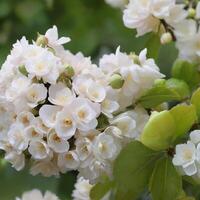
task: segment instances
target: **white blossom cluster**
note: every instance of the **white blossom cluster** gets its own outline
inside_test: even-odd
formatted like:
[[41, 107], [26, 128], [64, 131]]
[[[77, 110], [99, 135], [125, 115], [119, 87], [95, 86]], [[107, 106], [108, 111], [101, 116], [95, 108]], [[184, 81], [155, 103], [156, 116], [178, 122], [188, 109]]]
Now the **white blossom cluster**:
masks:
[[139, 97], [154, 84], [155, 80], [163, 77], [153, 59], [146, 59], [147, 49], [143, 50], [139, 55], [121, 53], [119, 47], [115, 54], [105, 55], [100, 59], [99, 66], [92, 63], [89, 57], [84, 57], [82, 53], [73, 54], [69, 51], [64, 49], [63, 45], [71, 40], [66, 37], [58, 38], [58, 32], [56, 26], [48, 30], [45, 35], [39, 35], [36, 42], [29, 43], [24, 36], [21, 40], [14, 44], [11, 53], [3, 65], [0, 74], [0, 149], [5, 152], [5, 159], [10, 162], [16, 170], [21, 170], [24, 168], [26, 161], [30, 163], [31, 168], [30, 172], [34, 175], [41, 173], [45, 176], [57, 175], [72, 170], [78, 170], [82, 176], [92, 181], [96, 181], [101, 174], [105, 174], [112, 175], [112, 163], [124, 145], [128, 142], [139, 137], [149, 116], [144, 108], [137, 106], [133, 106]]
[[123, 13], [123, 19], [125, 26], [129, 28], [136, 29], [137, 31], [137, 35], [140, 36], [146, 34], [144, 33], [153, 32], [159, 32], [161, 28], [165, 28], [162, 25], [161, 20], [163, 20], [172, 27], [174, 27], [178, 24], [184, 19], [186, 18], [187, 14], [187, 13], [184, 9], [184, 5], [182, 4], [178, 4], [177, 5], [176, 0], [130, 0], [129, 3]]
[[186, 19], [182, 21], [176, 26], [174, 32], [176, 36], [176, 45], [179, 51], [179, 57], [186, 60], [194, 62], [199, 62], [200, 60], [200, 31], [199, 27], [200, 13], [200, 2], [199, 2], [194, 10], [194, 17], [189, 19]]
[[48, 191], [47, 192], [46, 191], [44, 195], [41, 193], [42, 192], [36, 189], [34, 189], [34, 190], [26, 192], [24, 192], [21, 198], [17, 197], [16, 200], [59, 200], [59, 198], [54, 194]]
[[200, 130], [195, 130], [190, 133], [190, 140], [186, 142], [188, 143], [183, 144], [179, 144], [177, 145], [175, 150], [175, 154], [172, 161], [173, 161], [174, 166], [176, 166], [180, 172], [180, 173], [184, 175], [191, 176], [196, 180], [199, 180], [200, 176]]
[[[200, 18], [200, 2], [196, 1], [157, 0], [130, 0], [124, 3], [122, 7], [123, 9], [123, 19], [125, 26], [131, 29], [135, 29], [137, 32], [137, 36], [141, 36], [145, 34], [150, 32], [154, 32], [160, 35], [160, 40], [162, 44], [170, 43], [173, 39], [176, 43], [176, 46], [179, 51], [179, 57], [185, 60], [199, 62], [200, 60], [200, 32], [199, 28]], [[112, 6], [117, 7], [115, 5], [118, 1], [107, 0]]]

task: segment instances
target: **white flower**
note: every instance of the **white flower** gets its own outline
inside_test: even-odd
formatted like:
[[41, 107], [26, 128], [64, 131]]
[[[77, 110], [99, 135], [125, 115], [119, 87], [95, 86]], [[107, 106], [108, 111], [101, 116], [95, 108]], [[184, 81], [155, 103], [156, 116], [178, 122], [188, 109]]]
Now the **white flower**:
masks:
[[29, 126], [33, 123], [35, 119], [34, 115], [30, 112], [26, 111], [22, 112], [17, 115], [16, 121], [22, 124], [23, 124], [24, 127], [28, 127]]
[[198, 30], [197, 29], [196, 22], [193, 20], [185, 20], [183, 21], [177, 25], [175, 31], [174, 31], [177, 38], [176, 47], [178, 48], [179, 52], [179, 56], [182, 60], [183, 59], [194, 62], [199, 60], [200, 54], [200, 41], [199, 43], [200, 37], [200, 31]]
[[57, 113], [61, 110], [61, 108], [57, 106], [50, 105], [46, 105], [46, 104], [44, 105], [40, 108], [39, 113], [40, 118], [44, 124], [46, 126], [50, 128], [53, 128], [55, 126]]
[[136, 121], [128, 115], [125, 114], [127, 113], [124, 113], [111, 120], [111, 124], [116, 126], [121, 130], [121, 134], [127, 137], [134, 138], [135, 136], [134, 130], [136, 129]]
[[37, 106], [38, 104], [39, 103], [46, 99], [47, 95], [47, 90], [45, 86], [43, 85], [45, 84], [32, 84], [28, 89], [26, 93], [26, 97], [28, 101], [29, 106], [32, 107], [32, 108]]
[[58, 31], [56, 26], [54, 24], [53, 28], [48, 29], [46, 33], [45, 34], [46, 39], [47, 37], [48, 42], [48, 46], [52, 47], [53, 48], [57, 47], [66, 43], [70, 42], [72, 40], [68, 37], [64, 37], [58, 38]]
[[192, 143], [196, 144], [200, 143], [200, 130], [195, 130], [191, 132], [190, 133], [190, 139]]
[[16, 200], [59, 200], [59, 198], [54, 194], [48, 191], [45, 192], [44, 197], [43, 195], [39, 190], [35, 189], [34, 190], [26, 192], [24, 192], [21, 198], [16, 198]]
[[149, 118], [149, 116], [146, 111], [146, 110], [140, 107], [136, 107], [135, 109], [131, 111], [125, 112], [117, 116], [113, 119], [110, 120], [110, 123], [120, 129], [121, 133], [121, 136], [124, 136], [130, 138], [138, 138], [141, 133], [142, 133], [143, 129]]
[[59, 137], [66, 139], [68, 139], [72, 137], [75, 133], [76, 129], [76, 125], [75, 121], [72, 117], [70, 110], [75, 108], [70, 106], [66, 106], [57, 114], [56, 119], [55, 129]]
[[80, 168], [81, 166], [82, 168], [87, 166], [91, 164], [90, 163], [93, 157], [92, 150], [92, 143], [88, 138], [84, 137], [78, 137], [75, 143], [76, 147], [76, 149], [77, 155], [78, 155], [81, 162]]
[[78, 178], [76, 183], [75, 185], [75, 189], [74, 189], [72, 194], [73, 200], [90, 200], [90, 192], [93, 186], [89, 183], [89, 180], [82, 178], [84, 177], [79, 177], [81, 178]]
[[118, 47], [115, 54], [105, 55], [100, 59], [99, 65], [102, 70], [105, 74], [112, 75], [113, 73], [117, 73], [122, 66], [125, 67], [131, 66], [133, 64], [133, 60], [125, 53], [120, 52], [120, 47]]
[[70, 107], [73, 108], [72, 116], [76, 122], [78, 130], [79, 129], [82, 131], [88, 131], [93, 129], [96, 128], [97, 124], [98, 123], [96, 118], [99, 116], [100, 112], [100, 106], [99, 104], [90, 102], [88, 99], [84, 98], [77, 98], [71, 103]]
[[44, 159], [48, 157], [50, 153], [50, 150], [46, 143], [43, 141], [31, 141], [28, 149], [29, 153], [31, 154], [34, 159], [39, 160]]
[[130, 1], [127, 7], [124, 11], [123, 20], [126, 27], [134, 29], [137, 29], [137, 36], [139, 36], [144, 35], [144, 34], [149, 32], [158, 30], [159, 22], [159, 20], [152, 15], [151, 16], [150, 7], [150, 1], [146, 0], [141, 1], [139, 0], [133, 0], [131, 1]]
[[49, 147], [53, 149], [56, 153], [63, 153], [68, 151], [69, 149], [69, 145], [68, 141], [61, 138], [57, 135], [55, 131], [52, 131], [49, 135], [47, 143]]
[[93, 82], [88, 86], [87, 91], [87, 97], [92, 101], [97, 102], [101, 102], [105, 99], [106, 93], [106, 91], [104, 87], [99, 84], [95, 82]]
[[80, 164], [80, 161], [76, 152], [74, 151], [68, 151], [67, 153], [59, 154], [58, 157], [58, 165], [61, 169], [64, 172], [68, 170], [74, 170], [78, 168]]
[[102, 102], [101, 106], [102, 110], [102, 113], [106, 115], [107, 117], [111, 118], [113, 117], [112, 113], [118, 110], [119, 106], [118, 102], [117, 101], [109, 100], [111, 99], [106, 99]]
[[18, 97], [22, 96], [29, 86], [31, 82], [29, 78], [22, 76], [24, 77], [18, 77], [14, 79], [11, 83], [10, 87], [6, 90], [5, 95], [8, 100], [9, 101], [13, 101]]
[[43, 133], [39, 131], [39, 130], [36, 126], [32, 125], [28, 127], [23, 131], [25, 131], [25, 135], [28, 140], [30, 141], [37, 140], [41, 140], [43, 137]]
[[159, 69], [155, 63], [156, 62], [152, 59], [147, 59], [147, 49], [143, 49], [140, 53], [138, 58], [139, 64], [135, 64], [128, 68], [121, 68], [120, 72], [123, 77], [125, 81], [122, 89], [124, 94], [124, 95], [128, 96], [132, 93], [134, 95], [134, 99], [139, 98], [146, 90], [151, 88], [152, 87], [155, 80], [164, 77], [164, 75], [159, 72]]
[[[124, 23], [128, 28], [132, 28], [137, 30], [137, 36], [140, 36], [152, 31], [156, 32], [159, 28], [160, 23], [160, 19], [165, 19], [171, 24], [177, 23], [187, 16], [185, 11], [184, 13], [183, 6], [177, 6], [175, 0], [130, 0], [130, 1], [127, 7], [124, 11], [123, 19]], [[177, 14], [177, 11], [179, 11], [179, 14]]]
[[66, 106], [65, 105], [70, 103], [73, 100], [74, 96], [74, 95], [70, 89], [63, 84], [61, 83], [57, 83], [59, 84], [52, 85], [50, 86], [49, 91], [49, 96], [48, 100], [52, 103], [56, 105], [62, 106]]
[[111, 135], [107, 135], [103, 133], [102, 133], [96, 137], [93, 146], [93, 150], [96, 157], [100, 159], [107, 160], [114, 160], [120, 151], [121, 149], [121, 147], [117, 141]]
[[50, 128], [45, 125], [40, 117], [36, 117], [38, 118], [35, 118], [34, 124], [40, 132], [44, 134], [45, 135], [47, 135], [49, 133], [50, 129]]
[[9, 143], [13, 146], [12, 147], [18, 151], [24, 151], [28, 146], [28, 141], [25, 135], [24, 127], [20, 124], [16, 124], [18, 123], [14, 124], [10, 127], [10, 129], [8, 133], [8, 139]]
[[55, 57], [51, 52], [46, 49], [37, 46], [36, 48], [41, 48], [39, 55], [37, 55], [32, 58], [27, 59], [26, 63], [25, 64], [26, 69], [31, 76], [35, 76], [38, 78], [43, 78], [44, 81], [47, 82], [54, 84], [56, 81], [59, 75], [59, 73], [58, 71], [60, 63], [58, 57]]
[[176, 154], [174, 156], [173, 160], [172, 160], [174, 165], [182, 167], [183, 170], [186, 175], [191, 176], [197, 173], [197, 168], [195, 163], [196, 155], [196, 148], [194, 144], [192, 142], [188, 141], [187, 144], [181, 144], [176, 146]]
[[6, 153], [4, 159], [5, 157], [5, 161], [6, 160], [12, 164], [12, 168], [13, 167], [18, 171], [22, 170], [24, 168], [25, 164], [25, 157], [23, 153], [18, 153], [14, 151], [10, 151], [12, 152], [8, 152]]

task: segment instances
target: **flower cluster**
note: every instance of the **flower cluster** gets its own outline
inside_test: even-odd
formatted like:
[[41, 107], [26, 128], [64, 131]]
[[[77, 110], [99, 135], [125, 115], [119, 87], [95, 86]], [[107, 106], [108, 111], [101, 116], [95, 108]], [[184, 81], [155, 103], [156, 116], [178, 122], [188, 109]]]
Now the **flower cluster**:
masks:
[[[187, 1], [165, 0], [130, 0], [126, 2], [125, 1], [123, 6], [121, 6], [123, 9], [123, 19], [125, 26], [132, 29], [136, 29], [137, 32], [137, 36], [141, 36], [145, 34], [150, 32], [154, 32], [160, 35], [160, 40], [162, 44], [168, 43], [174, 40], [179, 51], [179, 57], [186, 60], [193, 61], [199, 61], [200, 53], [200, 47], [199, 43], [200, 35], [199, 27], [200, 11], [200, 2], [196, 1]], [[112, 6], [116, 6], [113, 2], [109, 1]]]
[[195, 130], [190, 133], [190, 140], [185, 144], [178, 144], [176, 147], [175, 154], [173, 158], [173, 164], [179, 169], [180, 173], [184, 175], [191, 176], [195, 179], [198, 180], [200, 177], [200, 130]]
[[121, 53], [119, 47], [115, 54], [104, 55], [100, 60], [99, 67], [91, 62], [90, 57], [84, 57], [82, 53], [73, 54], [69, 51], [64, 49], [63, 45], [71, 40], [66, 37], [58, 38], [58, 34], [56, 26], [48, 30], [45, 35], [39, 35], [36, 41], [30, 44], [24, 37], [14, 45], [12, 51], [3, 65], [0, 74], [0, 147], [5, 153], [5, 159], [11, 163], [18, 170], [22, 170], [25, 165], [25, 160], [31, 163], [31, 173], [34, 175], [40, 173], [45, 176], [58, 175], [66, 172], [70, 170], [78, 170], [81, 175], [92, 181], [97, 180], [101, 174], [105, 173], [111, 176], [112, 172], [112, 164], [122, 147], [130, 141], [138, 138], [149, 116], [145, 109], [135, 104], [139, 97], [152, 87], [156, 79], [163, 77], [153, 59], [146, 59], [147, 49], [143, 50], [140, 55]]
[[143, 0], [145, 1], [137, 0], [130, 0], [129, 3], [124, 11], [123, 16], [124, 23], [128, 28], [132, 28], [137, 30], [138, 36], [144, 35], [145, 33], [152, 32], [158, 32], [163, 28], [162, 21], [166, 23], [172, 27], [174, 27], [182, 20], [187, 16], [187, 12], [184, 9], [184, 5], [182, 4], [176, 4], [176, 0]]
[[39, 190], [35, 189], [34, 190], [23, 193], [22, 197], [20, 198], [17, 197], [16, 200], [59, 200], [59, 198], [55, 195], [52, 193], [48, 191], [44, 194], [44, 197], [43, 195]]

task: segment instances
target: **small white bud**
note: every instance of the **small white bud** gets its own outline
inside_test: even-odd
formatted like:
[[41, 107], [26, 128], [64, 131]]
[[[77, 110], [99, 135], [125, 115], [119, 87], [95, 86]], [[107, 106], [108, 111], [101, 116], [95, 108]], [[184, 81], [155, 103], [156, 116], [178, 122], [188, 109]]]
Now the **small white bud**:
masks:
[[160, 40], [161, 44], [167, 44], [171, 42], [173, 40], [172, 35], [171, 33], [167, 32], [163, 34], [162, 35]]

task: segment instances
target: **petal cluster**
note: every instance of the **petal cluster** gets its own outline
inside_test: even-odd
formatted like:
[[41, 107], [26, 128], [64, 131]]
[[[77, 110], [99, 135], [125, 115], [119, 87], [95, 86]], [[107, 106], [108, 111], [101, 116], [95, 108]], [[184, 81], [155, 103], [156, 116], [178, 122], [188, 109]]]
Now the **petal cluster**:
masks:
[[153, 86], [155, 80], [163, 77], [153, 59], [146, 58], [147, 51], [145, 48], [138, 56], [130, 54], [122, 53], [118, 47], [115, 54], [103, 55], [99, 62], [99, 66], [93, 64], [90, 58], [85, 56], [81, 53], [73, 54], [68, 50], [64, 49], [63, 45], [71, 40], [65, 36], [59, 39], [56, 26], [54, 26], [43, 35], [39, 35], [37, 40], [30, 43], [24, 37], [15, 43], [0, 71], [0, 147], [5, 153], [5, 159], [10, 162], [16, 170], [21, 170], [25, 167], [25, 163], [30, 162], [31, 170], [31, 174], [35, 175], [40, 173], [46, 176], [58, 175], [71, 170], [78, 170], [81, 175], [92, 181], [96, 181], [102, 174], [112, 175], [112, 164], [123, 146], [134, 139], [138, 139], [149, 116], [145, 109], [139, 106], [134, 105], [140, 96]]

